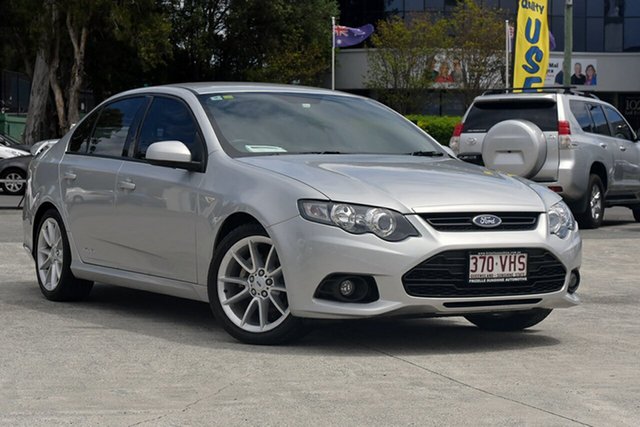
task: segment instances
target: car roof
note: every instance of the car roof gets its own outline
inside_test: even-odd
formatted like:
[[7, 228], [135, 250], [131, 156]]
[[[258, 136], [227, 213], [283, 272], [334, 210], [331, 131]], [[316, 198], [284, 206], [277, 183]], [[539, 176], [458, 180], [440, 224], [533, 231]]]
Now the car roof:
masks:
[[355, 95], [327, 89], [307, 86], [278, 84], [241, 82], [189, 82], [185, 83], [177, 83], [173, 84], [147, 87], [132, 90], [118, 94], [117, 96], [132, 94], [153, 93], [174, 93], [175, 89], [180, 89], [187, 90], [198, 95], [213, 93], [230, 92], [268, 92], [291, 93], [338, 95], [344, 96], [355, 97]]

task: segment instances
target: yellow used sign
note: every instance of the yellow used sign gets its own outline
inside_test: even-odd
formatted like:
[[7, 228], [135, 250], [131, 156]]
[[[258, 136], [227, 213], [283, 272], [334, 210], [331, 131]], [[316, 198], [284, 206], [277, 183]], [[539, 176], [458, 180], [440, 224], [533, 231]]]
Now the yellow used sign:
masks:
[[549, 37], [547, 0], [519, 0], [519, 7], [517, 21], [516, 43], [514, 67], [514, 88], [535, 88], [544, 86], [549, 60]]

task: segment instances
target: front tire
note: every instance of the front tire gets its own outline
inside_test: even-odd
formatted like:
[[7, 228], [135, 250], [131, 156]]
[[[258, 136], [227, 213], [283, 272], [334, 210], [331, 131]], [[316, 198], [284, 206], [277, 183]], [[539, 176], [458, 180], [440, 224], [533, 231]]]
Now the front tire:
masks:
[[244, 343], [266, 345], [280, 344], [299, 338], [307, 331], [302, 319], [291, 316], [287, 297], [289, 290], [285, 285], [281, 266], [275, 246], [263, 228], [256, 224], [248, 224], [235, 229], [224, 238], [217, 249], [210, 266], [208, 280], [208, 292], [211, 309], [226, 331], [235, 338]]
[[595, 229], [600, 227], [603, 221], [605, 208], [605, 202], [604, 198], [605, 194], [604, 186], [599, 176], [591, 173], [589, 180], [588, 191], [587, 195], [588, 199], [587, 203], [587, 207], [585, 211], [577, 215], [576, 218], [581, 229]]
[[70, 270], [71, 254], [69, 243], [63, 221], [56, 210], [50, 209], [43, 216], [38, 225], [35, 243], [36, 274], [41, 292], [48, 299], [54, 301], [72, 301], [84, 299], [88, 296], [93, 286], [93, 282], [77, 279]]
[[10, 195], [20, 195], [24, 194], [26, 185], [24, 181], [26, 178], [26, 173], [23, 171], [15, 169], [10, 169], [0, 174], [0, 180], [9, 180], [9, 182], [2, 182], [1, 186], [4, 193]]
[[493, 331], [519, 331], [533, 326], [544, 320], [552, 311], [551, 309], [534, 309], [523, 311], [488, 313], [482, 313], [469, 315], [465, 316], [466, 319], [481, 329]]
[[636, 222], [640, 222], [640, 208], [634, 208], [636, 209], [632, 209], [633, 215]]

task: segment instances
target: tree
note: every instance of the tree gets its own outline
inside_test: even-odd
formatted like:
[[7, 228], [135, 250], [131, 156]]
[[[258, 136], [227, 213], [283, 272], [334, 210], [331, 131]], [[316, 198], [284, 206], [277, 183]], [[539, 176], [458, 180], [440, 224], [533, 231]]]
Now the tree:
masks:
[[505, 66], [504, 57], [504, 42], [505, 32], [502, 10], [486, 7], [481, 7], [473, 0], [460, 0], [447, 21], [448, 32], [451, 40], [449, 45], [454, 46], [450, 54], [459, 59], [464, 69], [463, 78], [458, 87], [464, 95], [465, 103], [465, 108], [470, 105], [474, 97], [486, 89], [494, 88], [502, 82], [502, 72]]
[[319, 84], [324, 74], [330, 68], [331, 48], [331, 17], [338, 13], [336, 0], [309, 0], [302, 2], [295, 0], [274, 0], [267, 2], [259, 0], [234, 0], [231, 5], [225, 39], [223, 56], [221, 61], [223, 78], [284, 83]]
[[482, 6], [473, 0], [459, 0], [449, 18], [430, 14], [413, 15], [407, 21], [394, 17], [379, 23], [372, 39], [375, 48], [369, 51], [369, 72], [366, 86], [379, 91], [381, 100], [402, 113], [418, 111], [422, 100], [421, 95], [430, 88], [452, 89], [463, 95], [466, 108], [478, 93], [501, 82], [504, 63], [504, 30], [501, 10]]
[[433, 71], [436, 57], [446, 46], [447, 39], [442, 36], [446, 30], [446, 20], [436, 20], [432, 15], [422, 14], [412, 16], [410, 20], [406, 22], [397, 16], [378, 23], [376, 31], [372, 37], [372, 42], [375, 48], [369, 51], [369, 70], [366, 82], [367, 87], [379, 91], [381, 100], [400, 112], [407, 113], [419, 107], [420, 101], [420, 93], [431, 86], [434, 81]]

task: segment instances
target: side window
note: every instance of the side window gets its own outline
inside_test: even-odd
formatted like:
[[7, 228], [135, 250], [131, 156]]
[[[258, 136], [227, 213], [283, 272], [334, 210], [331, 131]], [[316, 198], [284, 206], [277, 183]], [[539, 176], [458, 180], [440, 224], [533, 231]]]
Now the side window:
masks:
[[609, 122], [611, 130], [611, 133], [614, 137], [627, 140], [632, 141], [634, 140], [633, 133], [624, 119], [619, 112], [608, 106], [605, 106], [604, 108], [606, 116]]
[[588, 132], [594, 132], [594, 125], [590, 114], [587, 108], [587, 104], [584, 102], [571, 100], [570, 103], [570, 108], [574, 116], [578, 122], [583, 131]]
[[173, 98], [155, 97], [149, 109], [141, 129], [134, 157], [144, 159], [147, 149], [152, 143], [160, 141], [176, 140], [185, 144], [191, 152], [193, 161], [201, 161], [203, 158], [203, 140], [198, 129], [198, 127], [188, 107], [182, 102]]
[[94, 125], [99, 114], [99, 111], [93, 112], [86, 118], [79, 123], [75, 129], [69, 141], [67, 148], [67, 152], [80, 153], [86, 153], [87, 151], [88, 144]]
[[90, 142], [88, 150], [90, 154], [103, 156], [120, 157], [126, 155], [124, 152], [126, 146], [135, 135], [135, 122], [141, 112], [142, 108], [146, 103], [146, 98], [140, 97], [138, 98], [129, 98], [114, 102], [108, 105], [103, 108], [98, 119], [92, 136]]
[[593, 119], [594, 125], [594, 133], [610, 136], [610, 130], [603, 111], [601, 105], [589, 104], [590, 113]]

